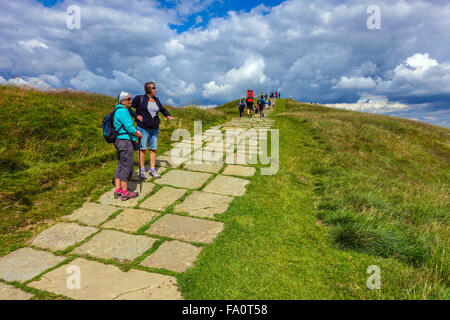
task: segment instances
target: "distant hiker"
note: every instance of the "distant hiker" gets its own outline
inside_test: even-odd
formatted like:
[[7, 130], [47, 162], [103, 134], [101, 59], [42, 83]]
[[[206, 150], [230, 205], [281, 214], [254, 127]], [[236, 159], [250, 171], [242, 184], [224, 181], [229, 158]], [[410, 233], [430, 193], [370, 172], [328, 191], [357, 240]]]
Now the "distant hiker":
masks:
[[242, 118], [243, 112], [246, 106], [245, 99], [246, 98], [241, 98], [238, 103], [239, 112], [240, 116], [240, 118]]
[[171, 120], [173, 120], [173, 118], [170, 114], [162, 105], [159, 100], [155, 95], [157, 90], [156, 86], [154, 82], [146, 82], [144, 88], [146, 95], [139, 95], [134, 98], [131, 107], [137, 110], [134, 112], [130, 107], [130, 113], [136, 120], [138, 127], [137, 129], [143, 133], [139, 143], [140, 163], [139, 162], [140, 170], [139, 174], [141, 179], [146, 179], [145, 172], [145, 152], [149, 147], [150, 153], [150, 166], [149, 175], [159, 179], [161, 176], [157, 172], [155, 168], [156, 162], [157, 143], [159, 132], [159, 128], [160, 120], [157, 113], [161, 112], [166, 117]]
[[120, 197], [122, 201], [137, 197], [138, 193], [128, 191], [128, 182], [132, 175], [133, 170], [134, 154], [134, 149], [133, 142], [136, 141], [136, 136], [140, 138], [143, 136], [140, 131], [135, 129], [133, 125], [133, 121], [128, 110], [132, 103], [131, 95], [123, 91], [118, 94], [118, 103], [115, 108], [114, 121], [114, 128], [119, 134], [114, 144], [118, 154], [118, 164], [114, 178], [115, 185], [114, 198], [117, 199]]
[[276, 90], [275, 94], [275, 98], [278, 99], [278, 92]]
[[281, 94], [282, 93], [278, 92], [278, 98], [281, 99]]
[[264, 99], [263, 95], [259, 95], [261, 96], [258, 99], [258, 107], [260, 116], [261, 117], [259, 118], [264, 117], [264, 109], [266, 102]]
[[248, 118], [251, 118], [253, 110], [253, 91], [251, 90], [247, 90], [247, 97], [246, 101], [247, 109]]

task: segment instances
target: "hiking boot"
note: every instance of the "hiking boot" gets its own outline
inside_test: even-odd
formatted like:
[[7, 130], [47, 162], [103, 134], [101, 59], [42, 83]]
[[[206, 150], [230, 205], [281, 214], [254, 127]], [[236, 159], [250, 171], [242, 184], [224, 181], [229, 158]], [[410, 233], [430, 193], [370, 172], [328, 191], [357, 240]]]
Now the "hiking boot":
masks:
[[124, 201], [125, 201], [132, 198], [136, 198], [138, 195], [138, 193], [136, 192], [130, 192], [129, 189], [125, 195], [121, 194], [121, 200]]
[[139, 176], [140, 180], [147, 180], [147, 179], [145, 171], [141, 171]]
[[117, 199], [121, 197], [121, 192], [118, 192], [114, 191], [114, 199]]
[[149, 173], [149, 175], [155, 178], [161, 178], [161, 177], [157, 172], [156, 170], [150, 170]]

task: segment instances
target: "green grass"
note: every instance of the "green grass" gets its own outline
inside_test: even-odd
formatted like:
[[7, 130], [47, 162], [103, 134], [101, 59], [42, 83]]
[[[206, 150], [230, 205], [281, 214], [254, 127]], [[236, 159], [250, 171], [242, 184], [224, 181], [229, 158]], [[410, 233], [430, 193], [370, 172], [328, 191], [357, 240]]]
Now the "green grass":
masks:
[[[235, 199], [226, 214], [219, 215], [226, 227], [213, 244], [204, 248], [194, 268], [178, 277], [182, 292], [189, 299], [449, 299], [448, 230], [449, 130], [407, 120], [325, 108], [283, 99], [277, 102], [276, 111], [271, 115], [280, 131], [280, 170], [275, 176], [260, 176], [259, 170], [248, 187], [246, 195]], [[381, 290], [370, 290], [366, 288], [367, 269], [372, 264], [381, 268]]]
[[[259, 169], [250, 180], [245, 196], [235, 198], [226, 212], [215, 217], [225, 223], [225, 229], [213, 242], [204, 247], [194, 267], [182, 274], [137, 266], [138, 262], [150, 254], [166, 239], [162, 238], [136, 262], [120, 263], [114, 260], [101, 262], [117, 265], [124, 270], [134, 268], [176, 276], [183, 295], [188, 299], [449, 299], [449, 206], [449, 130], [413, 121], [328, 108], [281, 99], [270, 117], [276, 120], [275, 128], [280, 129], [280, 162], [278, 174], [271, 176], [261, 176]], [[101, 119], [111, 110], [114, 99], [106, 96], [76, 92], [46, 93], [9, 87], [0, 87], [0, 132], [4, 138], [0, 143], [0, 178], [5, 186], [0, 201], [0, 257], [25, 245], [36, 234], [57, 218], [70, 213], [90, 198], [95, 198], [111, 187], [111, 179], [116, 166], [116, 154], [113, 146], [105, 143], [101, 134]], [[171, 132], [177, 128], [186, 128], [193, 133], [193, 120], [203, 120], [203, 130], [237, 116], [236, 100], [208, 111], [193, 107], [169, 108], [175, 121], [162, 120], [159, 141], [159, 153], [169, 150]], [[367, 290], [367, 267], [377, 265], [381, 270], [381, 290]], [[38, 298], [57, 299], [61, 297], [32, 289]], [[188, 196], [189, 192], [164, 212], [172, 214], [174, 206]], [[145, 228], [141, 228], [137, 234], [143, 234]]]

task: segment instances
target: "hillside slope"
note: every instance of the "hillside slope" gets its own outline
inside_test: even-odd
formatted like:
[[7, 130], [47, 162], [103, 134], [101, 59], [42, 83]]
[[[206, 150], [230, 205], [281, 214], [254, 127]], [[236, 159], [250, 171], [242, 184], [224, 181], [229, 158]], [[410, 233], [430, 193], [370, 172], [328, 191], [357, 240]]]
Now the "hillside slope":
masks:
[[[101, 128], [102, 118], [113, 109], [114, 98], [97, 94], [69, 91], [45, 92], [9, 86], [0, 86], [0, 174], [3, 189], [0, 195], [0, 257], [22, 246], [24, 242], [32, 236], [35, 225], [69, 213], [82, 204], [95, 191], [101, 192], [110, 186], [117, 159], [114, 147], [104, 141]], [[206, 110], [192, 107], [182, 108], [167, 107], [175, 119], [172, 121], [161, 119], [161, 128], [159, 138], [159, 153], [167, 151], [171, 142], [170, 136], [174, 128], [185, 128], [193, 132], [193, 120], [202, 120], [204, 129], [236, 116], [233, 109], [234, 101], [211, 110]]]
[[[227, 227], [221, 236], [203, 252], [195, 268], [180, 277], [181, 287], [187, 298], [196, 299], [449, 299], [449, 198], [450, 130], [414, 121], [329, 108], [281, 99], [270, 117], [276, 120], [275, 128], [280, 129], [280, 168], [275, 176], [255, 175], [245, 197], [235, 199], [226, 214], [220, 217]], [[367, 289], [368, 271], [369, 266], [378, 266], [381, 273], [381, 290]]]
[[[449, 220], [450, 130], [418, 122], [390, 117], [334, 109], [281, 99], [270, 116], [275, 120], [280, 133], [280, 166], [277, 175], [263, 177], [258, 169], [244, 196], [235, 198], [226, 213], [215, 216], [227, 226], [213, 243], [204, 248], [194, 267], [176, 277], [186, 299], [449, 299]], [[0, 178], [3, 188], [0, 198], [0, 257], [21, 247], [49, 222], [78, 208], [90, 197], [96, 197], [111, 188], [111, 179], [116, 166], [115, 148], [105, 143], [101, 133], [101, 120], [112, 108], [115, 99], [106, 96], [79, 92], [45, 92], [0, 86]], [[203, 120], [203, 130], [237, 116], [236, 100], [209, 110], [190, 107], [169, 109], [175, 121], [162, 120], [158, 153], [169, 150], [171, 132], [176, 128], [193, 129], [193, 120]], [[380, 266], [382, 290], [367, 290], [367, 268], [372, 265]]]

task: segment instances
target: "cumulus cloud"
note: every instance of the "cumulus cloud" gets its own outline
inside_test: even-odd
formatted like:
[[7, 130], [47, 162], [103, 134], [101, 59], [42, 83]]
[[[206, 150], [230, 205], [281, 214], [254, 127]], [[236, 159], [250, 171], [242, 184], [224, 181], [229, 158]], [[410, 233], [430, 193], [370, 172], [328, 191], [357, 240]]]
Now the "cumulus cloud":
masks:
[[264, 74], [265, 62], [261, 56], [257, 57], [249, 57], [240, 68], [231, 68], [226, 74], [218, 76], [217, 79], [203, 84], [203, 96], [207, 98], [216, 97], [231, 98], [243, 93], [243, 88], [263, 85], [269, 81], [268, 77]]
[[51, 86], [46, 83], [46, 82], [39, 78], [31, 77], [26, 77], [23, 79], [19, 77], [14, 78], [7, 80], [0, 76], [0, 85], [10, 85], [20, 87], [29, 87], [45, 91], [47, 90], [51, 90], [52, 88]]
[[369, 77], [349, 77], [343, 76], [336, 85], [331, 88], [336, 89], [368, 89], [375, 88], [376, 84], [375, 80]]
[[405, 111], [409, 108], [408, 105], [396, 102], [390, 102], [387, 97], [383, 96], [375, 96], [367, 95], [362, 97], [355, 103], [346, 103], [328, 104], [324, 104], [327, 106], [342, 109], [355, 111], [375, 113], [385, 114], [386, 113], [390, 113], [398, 111]]

